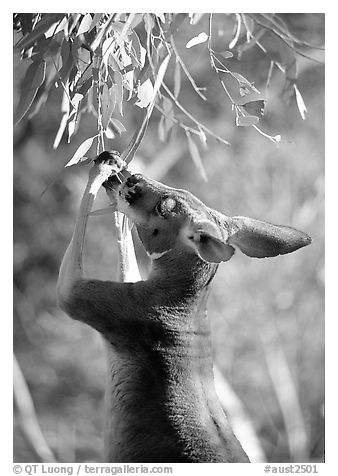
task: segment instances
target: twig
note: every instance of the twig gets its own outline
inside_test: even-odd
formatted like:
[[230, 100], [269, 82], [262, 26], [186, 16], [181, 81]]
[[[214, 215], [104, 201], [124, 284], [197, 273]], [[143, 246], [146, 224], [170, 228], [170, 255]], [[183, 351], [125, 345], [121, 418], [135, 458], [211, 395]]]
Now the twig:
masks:
[[270, 82], [272, 75], [275, 62], [272, 60], [271, 59], [270, 64], [267, 77], [265, 89], [267, 94], [270, 83]]
[[173, 50], [178, 61], [191, 84], [196, 93], [205, 101], [208, 99], [203, 95], [198, 87], [195, 82], [185, 65], [179, 54], [174, 41], [173, 35], [171, 35], [170, 39], [172, 47]]
[[200, 136], [201, 134], [200, 132], [188, 126], [182, 122], [174, 116], [168, 116], [161, 107], [156, 104], [155, 107], [164, 117], [170, 120], [175, 124], [180, 127], [185, 131], [192, 133], [193, 133]]
[[169, 48], [169, 44], [166, 40], [163, 29], [161, 25], [161, 23], [158, 17], [156, 15], [156, 22], [158, 26], [160, 32], [160, 36], [158, 37], [162, 42], [165, 46], [168, 54], [171, 54], [171, 52]]
[[226, 145], [230, 145], [230, 143], [213, 132], [208, 128], [197, 120], [191, 113], [187, 111], [175, 97], [168, 87], [167, 87], [165, 83], [163, 81], [162, 86], [175, 104], [186, 116], [194, 122], [197, 126], [203, 130], [208, 134], [221, 142]]
[[[235, 111], [236, 116], [237, 118], [239, 114], [244, 116], [244, 115], [237, 105], [233, 99], [224, 82], [219, 76], [219, 72], [227, 73], [233, 76], [237, 80], [236, 76], [215, 56], [211, 47], [212, 33], [212, 14], [210, 14], [209, 19], [209, 30], [208, 49], [212, 68], [215, 69], [217, 75], [220, 81], [222, 86], [228, 97]], [[258, 126], [253, 124], [252, 127], [263, 136], [267, 138], [276, 144], [281, 141], [280, 135], [272, 136], [262, 131]], [[222, 70], [215, 65], [215, 60], [222, 65], [223, 69]]]
[[[212, 36], [212, 14], [210, 14], [209, 17], [209, 37], [207, 45], [209, 53], [210, 60], [211, 66], [215, 71], [219, 80], [220, 80], [221, 84], [229, 99], [233, 107], [234, 106], [236, 105], [230, 93], [223, 80], [220, 78], [219, 73], [220, 72], [226, 73], [231, 75], [232, 76], [237, 80], [237, 79], [233, 73], [216, 57], [213, 51], [211, 46]], [[216, 66], [215, 59], [224, 69], [222, 70]]]
[[146, 47], [148, 55], [149, 62], [151, 69], [153, 78], [157, 77], [156, 76], [156, 73], [154, 64], [152, 59], [151, 44], [150, 45], [151, 37], [151, 32], [147, 30], [147, 34]]
[[287, 27], [282, 19], [277, 17], [279, 21], [285, 25], [285, 27], [283, 27], [275, 21], [275, 19], [267, 14], [262, 13], [261, 16], [263, 16], [266, 20], [271, 22], [281, 33], [279, 33], [283, 36], [284, 35], [288, 38], [299, 45], [314, 49], [325, 50], [324, 46], [315, 45], [311, 43], [301, 40], [288, 31]]
[[[221, 84], [229, 99], [233, 106], [237, 105], [236, 104], [225, 84], [224, 82], [220, 77], [218, 73], [221, 72], [231, 75], [237, 81], [238, 81], [232, 71], [228, 70], [218, 58], [214, 55], [212, 50], [210, 49], [209, 51], [210, 59], [212, 66], [215, 70], [219, 80], [220, 80]], [[224, 69], [221, 69], [216, 66], [215, 61], [215, 60], [221, 64]]]
[[260, 129], [257, 125], [253, 124], [252, 127], [263, 136], [270, 140], [271, 141], [275, 144], [277, 144], [281, 141], [281, 137], [280, 135], [272, 136], [266, 133]]
[[305, 58], [318, 64], [324, 65], [323, 64], [323, 62], [304, 53], [295, 47], [289, 44], [287, 40], [272, 28], [269, 27], [265, 24], [256, 19], [253, 15], [249, 14], [248, 14], [253, 20], [254, 22], [272, 33], [276, 36], [290, 49], [300, 56], [304, 57]]

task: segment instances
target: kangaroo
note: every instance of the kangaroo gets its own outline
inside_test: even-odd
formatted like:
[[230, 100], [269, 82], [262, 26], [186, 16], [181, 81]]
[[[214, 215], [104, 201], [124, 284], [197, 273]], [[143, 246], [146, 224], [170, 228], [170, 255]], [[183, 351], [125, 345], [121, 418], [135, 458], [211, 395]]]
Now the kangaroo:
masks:
[[[211, 283], [220, 262], [231, 260], [236, 248], [249, 257], [262, 258], [287, 254], [309, 244], [312, 240], [308, 235], [291, 227], [276, 225], [246, 217], [228, 217], [208, 207], [188, 191], [172, 188], [139, 174], [129, 175], [120, 184], [115, 176], [124, 167], [118, 155], [105, 152], [99, 156], [90, 170], [88, 182], [81, 203], [72, 238], [61, 264], [57, 289], [59, 305], [72, 318], [88, 324], [102, 334], [109, 350], [109, 382], [107, 390], [107, 427], [105, 439], [105, 457], [107, 462], [250, 462], [234, 434], [218, 400], [214, 387], [212, 345], [206, 307]], [[96, 194], [103, 183], [114, 202], [109, 211], [122, 211], [135, 224], [140, 240], [153, 263], [147, 280], [131, 283], [123, 283], [84, 278], [83, 269], [83, 251], [86, 225]]]

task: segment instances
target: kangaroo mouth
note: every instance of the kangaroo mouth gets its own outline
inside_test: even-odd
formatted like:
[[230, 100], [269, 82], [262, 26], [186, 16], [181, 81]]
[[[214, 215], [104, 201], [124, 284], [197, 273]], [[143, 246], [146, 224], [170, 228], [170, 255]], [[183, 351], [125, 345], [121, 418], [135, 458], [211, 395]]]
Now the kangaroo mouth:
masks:
[[125, 169], [116, 174], [115, 174], [111, 176], [102, 184], [105, 189], [114, 192], [119, 187], [123, 186], [127, 180], [132, 174], [128, 171]]
[[137, 190], [126, 190], [124, 194], [124, 198], [127, 202], [130, 205], [134, 204], [137, 199], [139, 196], [139, 194]]

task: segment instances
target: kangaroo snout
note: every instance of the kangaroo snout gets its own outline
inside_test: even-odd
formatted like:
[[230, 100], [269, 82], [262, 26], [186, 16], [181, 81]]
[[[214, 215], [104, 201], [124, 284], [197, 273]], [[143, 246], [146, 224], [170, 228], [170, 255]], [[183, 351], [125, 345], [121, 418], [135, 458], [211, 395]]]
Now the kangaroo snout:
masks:
[[120, 196], [124, 196], [122, 197], [131, 205], [141, 196], [142, 192], [142, 187], [138, 182], [137, 178], [134, 176], [130, 176], [122, 186], [120, 190]]

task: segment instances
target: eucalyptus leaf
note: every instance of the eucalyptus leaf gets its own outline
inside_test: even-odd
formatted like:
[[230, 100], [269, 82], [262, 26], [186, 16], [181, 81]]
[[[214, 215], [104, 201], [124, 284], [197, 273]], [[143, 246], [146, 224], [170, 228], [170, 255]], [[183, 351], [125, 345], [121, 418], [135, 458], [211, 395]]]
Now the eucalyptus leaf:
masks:
[[38, 22], [33, 30], [22, 38], [16, 45], [16, 49], [26, 49], [34, 44], [34, 42], [50, 28], [53, 24], [57, 24], [57, 22], [61, 20], [64, 16], [64, 14], [50, 14], [46, 13], [40, 21]]
[[105, 93], [103, 97], [104, 101], [102, 105], [102, 125], [104, 130], [106, 130], [113, 112], [115, 108], [116, 102], [116, 87], [114, 84], [110, 90], [104, 84], [104, 91]]
[[125, 132], [126, 132], [126, 128], [125, 127], [120, 121], [115, 118], [111, 118], [110, 123], [111, 126], [113, 130], [114, 131], [118, 133], [120, 135]]
[[138, 101], [135, 103], [138, 107], [143, 108], [148, 106], [152, 100], [153, 94], [154, 89], [150, 79], [147, 79], [144, 83], [140, 85], [137, 91], [137, 93]]
[[180, 92], [181, 84], [181, 67], [178, 61], [177, 60], [175, 65], [174, 84], [174, 94], [175, 98], [178, 98]]
[[242, 126], [247, 127], [255, 125], [259, 122], [259, 118], [255, 116], [249, 116], [251, 115], [243, 116], [239, 115], [237, 116], [236, 117], [236, 125], [238, 126]]
[[198, 35], [199, 36], [193, 37], [191, 40], [190, 39], [186, 45], [186, 48], [190, 48], [196, 45], [203, 43], [207, 41], [209, 37], [205, 32], [203, 32]]
[[69, 167], [75, 165], [79, 162], [81, 161], [81, 160], [92, 145], [94, 140], [97, 136], [97, 135], [94, 136], [89, 138], [84, 141], [78, 148], [72, 157], [67, 163], [64, 167]]
[[294, 87], [296, 98], [297, 106], [300, 114], [303, 120], [307, 119], [306, 118], [307, 109], [302, 96], [296, 84], [295, 83]]
[[192, 136], [188, 133], [186, 134], [190, 153], [193, 161], [202, 178], [207, 182], [208, 181], [205, 169], [201, 158], [199, 152], [198, 148], [196, 144], [191, 137]]
[[39, 88], [43, 82], [45, 77], [46, 65], [45, 61], [41, 60], [40, 62], [34, 61], [28, 68], [25, 75], [23, 82], [20, 99], [17, 108], [14, 119], [14, 124], [17, 124], [25, 115], [29, 109], [34, 99]]
[[92, 18], [90, 14], [88, 12], [83, 18], [81, 21], [80, 25], [77, 32], [77, 36], [78, 36], [87, 32], [88, 32], [91, 27], [92, 22]]

